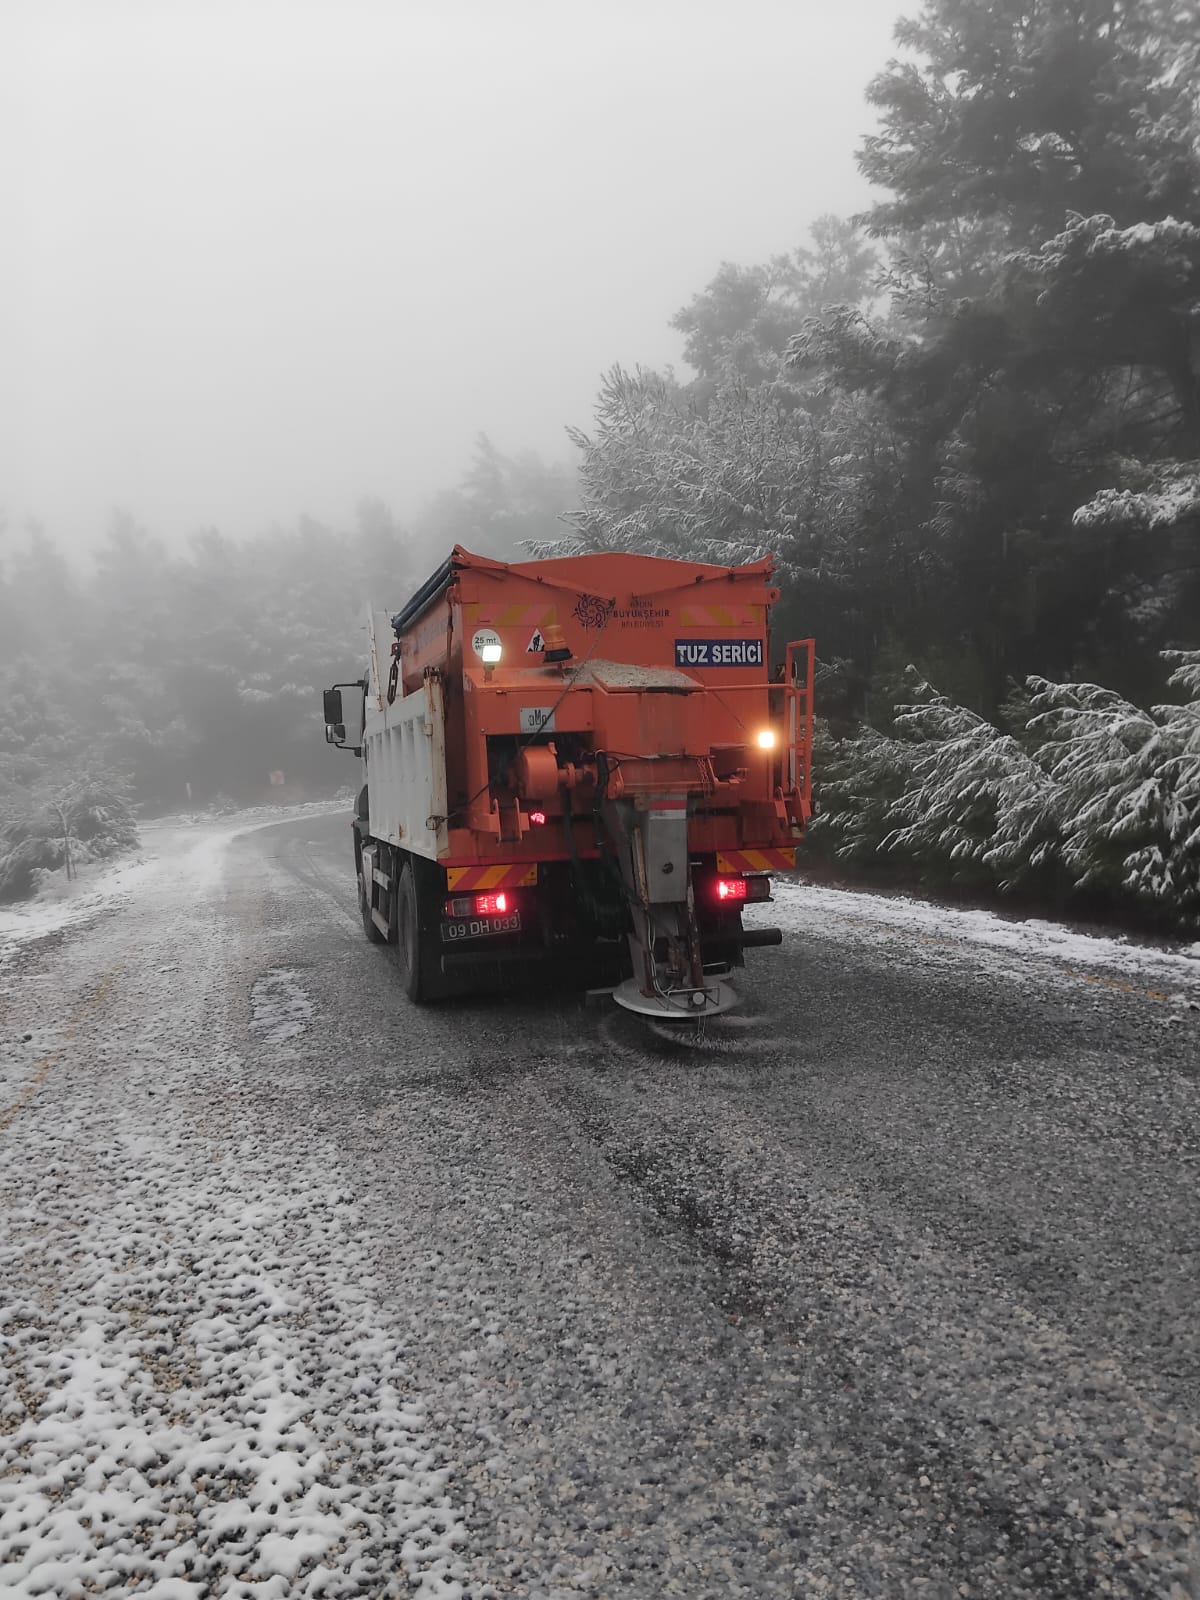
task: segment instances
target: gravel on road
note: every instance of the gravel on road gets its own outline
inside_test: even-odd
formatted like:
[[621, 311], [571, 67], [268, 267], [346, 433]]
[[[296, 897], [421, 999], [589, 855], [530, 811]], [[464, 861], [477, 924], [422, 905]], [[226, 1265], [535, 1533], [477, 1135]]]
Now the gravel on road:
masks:
[[385, 950], [367, 945], [356, 914], [344, 819], [309, 818], [243, 836], [147, 878], [127, 905], [0, 965], [0, 1594], [200, 1596], [689, 1597], [1200, 1596], [1200, 1259], [1200, 1014], [1185, 966], [1163, 988], [1078, 953], [914, 937], [913, 924], [788, 890], [786, 946], [750, 954], [742, 1007], [701, 1034], [675, 1035], [574, 995], [513, 995], [418, 1011], [404, 999]]

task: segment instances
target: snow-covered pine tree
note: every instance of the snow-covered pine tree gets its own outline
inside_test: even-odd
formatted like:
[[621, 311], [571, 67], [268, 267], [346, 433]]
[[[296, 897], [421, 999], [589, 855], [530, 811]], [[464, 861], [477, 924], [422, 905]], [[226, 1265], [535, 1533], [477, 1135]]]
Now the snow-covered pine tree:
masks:
[[[1127, 886], [1140, 897], [1167, 904], [1174, 919], [1191, 928], [1200, 925], [1200, 650], [1163, 652], [1166, 659], [1177, 663], [1168, 680], [1171, 687], [1183, 690], [1189, 698], [1182, 703], [1160, 704], [1152, 708], [1159, 727], [1146, 755], [1161, 774], [1164, 790], [1161, 824], [1162, 846], [1152, 845], [1148, 857], [1136, 853], [1127, 863]], [[1160, 847], [1162, 866], [1153, 852]]]
[[877, 861], [883, 839], [890, 830], [890, 807], [910, 786], [913, 746], [865, 726], [857, 736], [838, 741], [830, 737], [827, 726], [818, 719], [814, 744], [814, 771], [817, 783], [818, 811], [809, 831], [814, 848], [845, 862], [865, 864]]
[[1109, 690], [1090, 684], [1053, 684], [1031, 678], [1033, 713], [1028, 727], [1041, 741], [1034, 758], [1059, 787], [1063, 861], [1077, 886], [1151, 907], [1169, 925], [1193, 925], [1200, 916], [1200, 652], [1170, 652], [1177, 664], [1170, 681], [1191, 694], [1188, 703], [1157, 705], [1148, 713]]
[[1200, 654], [1199, 650], [1165, 652], [1174, 667], [1169, 682], [1188, 698], [1143, 710], [1109, 689], [1089, 683], [1053, 683], [1034, 677], [1007, 702], [1023, 725], [1020, 739], [939, 693], [913, 672], [913, 700], [895, 708], [895, 738], [867, 729], [851, 740], [821, 742], [821, 813], [813, 827], [814, 844], [824, 841], [838, 859], [862, 863], [888, 858], [912, 864], [924, 880], [994, 885], [1001, 892], [1068, 885], [1115, 905], [1131, 903], [1151, 911], [1158, 926], [1187, 930], [1200, 925]]
[[909, 783], [888, 809], [891, 828], [882, 841], [882, 851], [916, 862], [928, 873], [948, 872], [955, 882], [994, 882], [1003, 892], [1020, 887], [1054, 863], [1057, 839], [1056, 795], [1053, 783], [1016, 740], [974, 712], [947, 699], [914, 673], [914, 701], [897, 709], [895, 724], [902, 737], [913, 742]]
[[914, 649], [966, 641], [986, 677], [985, 708], [998, 707], [1008, 678], [1036, 669], [1067, 676], [1082, 659], [1136, 697], [1157, 692], [1153, 655], [1196, 610], [1195, 525], [1182, 560], [1172, 537], [1129, 537], [1138, 517], [1192, 516], [1184, 492], [1199, 450], [1196, 309], [1200, 287], [1192, 228], [1200, 223], [1200, 158], [1196, 90], [1200, 16], [1195, 0], [1077, 0], [1030, 5], [1021, 0], [926, 0], [895, 32], [899, 53], [868, 90], [882, 125], [861, 147], [860, 168], [886, 195], [862, 218], [871, 234], [890, 242], [891, 323], [880, 328], [841, 313], [792, 343], [793, 360], [817, 363], [843, 387], [882, 399], [881, 434], [892, 438], [901, 540], [920, 530], [917, 606], [898, 604], [890, 625]]

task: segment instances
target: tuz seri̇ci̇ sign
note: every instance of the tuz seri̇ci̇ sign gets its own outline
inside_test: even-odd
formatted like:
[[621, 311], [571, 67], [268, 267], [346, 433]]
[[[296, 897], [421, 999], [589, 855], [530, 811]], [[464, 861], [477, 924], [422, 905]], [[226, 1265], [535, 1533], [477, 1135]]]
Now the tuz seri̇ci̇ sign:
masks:
[[726, 639], [718, 640], [676, 639], [675, 644], [675, 663], [677, 667], [761, 667], [764, 662], [764, 648], [762, 639]]

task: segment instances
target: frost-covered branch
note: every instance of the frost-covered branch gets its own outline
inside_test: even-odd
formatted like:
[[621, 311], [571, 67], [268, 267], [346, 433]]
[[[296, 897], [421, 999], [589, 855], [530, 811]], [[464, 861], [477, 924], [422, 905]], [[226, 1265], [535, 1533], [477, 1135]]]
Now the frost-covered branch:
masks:
[[1189, 698], [1144, 710], [1099, 685], [1028, 679], [1029, 698], [1019, 734], [1004, 731], [917, 680], [913, 702], [897, 707], [895, 738], [868, 731], [825, 750], [826, 778], [815, 838], [829, 837], [835, 855], [850, 861], [888, 860], [913, 865], [928, 882], [960, 881], [1007, 891], [1056, 882], [1114, 903], [1149, 908], [1162, 925], [1183, 929], [1200, 926], [1200, 651], [1173, 651], [1170, 684]]

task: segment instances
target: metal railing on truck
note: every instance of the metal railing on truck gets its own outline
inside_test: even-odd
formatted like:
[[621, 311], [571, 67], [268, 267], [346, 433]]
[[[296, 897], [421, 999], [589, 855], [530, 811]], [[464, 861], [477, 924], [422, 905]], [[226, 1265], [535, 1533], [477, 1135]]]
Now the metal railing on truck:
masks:
[[786, 646], [784, 688], [786, 743], [784, 771], [787, 787], [800, 793], [803, 817], [811, 816], [812, 802], [813, 682], [815, 667], [815, 641], [811, 638], [790, 643]]

